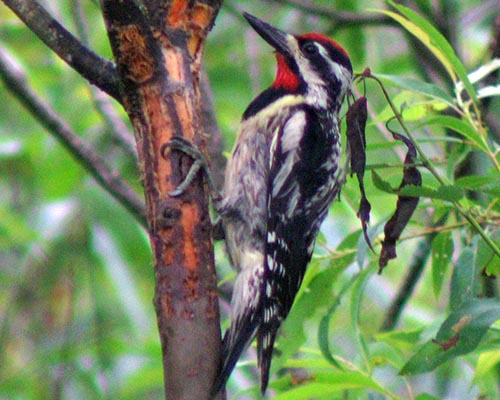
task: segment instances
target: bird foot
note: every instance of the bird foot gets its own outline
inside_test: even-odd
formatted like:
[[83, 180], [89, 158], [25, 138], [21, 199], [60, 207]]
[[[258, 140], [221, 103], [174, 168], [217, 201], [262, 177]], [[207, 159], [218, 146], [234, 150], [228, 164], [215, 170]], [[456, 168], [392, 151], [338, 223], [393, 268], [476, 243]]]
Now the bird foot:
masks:
[[209, 169], [207, 160], [204, 154], [189, 141], [184, 138], [176, 136], [167, 142], [163, 144], [160, 150], [162, 157], [166, 159], [166, 152], [168, 149], [181, 152], [190, 157], [194, 161], [183, 181], [172, 191], [167, 194], [172, 197], [178, 197], [182, 195], [193, 182], [198, 172], [201, 170], [204, 174], [206, 176], [210, 191], [211, 198], [215, 208], [217, 209], [216, 205], [220, 202], [221, 196], [214, 184]]

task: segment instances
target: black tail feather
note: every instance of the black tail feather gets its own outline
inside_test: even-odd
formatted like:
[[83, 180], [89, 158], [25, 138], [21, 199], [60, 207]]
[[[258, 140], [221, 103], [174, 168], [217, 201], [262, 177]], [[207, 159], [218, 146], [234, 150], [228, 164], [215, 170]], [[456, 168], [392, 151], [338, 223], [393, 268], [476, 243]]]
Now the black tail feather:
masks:
[[259, 332], [257, 338], [258, 360], [261, 376], [261, 392], [263, 396], [268, 386], [269, 381], [269, 377], [274, 345], [277, 333], [277, 329], [273, 329], [266, 332]]
[[243, 352], [249, 345], [255, 335], [257, 326], [253, 318], [249, 318], [245, 323], [239, 326], [239, 330], [232, 327], [226, 331], [222, 345], [222, 360], [220, 370], [213, 387], [212, 392], [212, 396], [218, 393], [226, 384], [238, 360]]

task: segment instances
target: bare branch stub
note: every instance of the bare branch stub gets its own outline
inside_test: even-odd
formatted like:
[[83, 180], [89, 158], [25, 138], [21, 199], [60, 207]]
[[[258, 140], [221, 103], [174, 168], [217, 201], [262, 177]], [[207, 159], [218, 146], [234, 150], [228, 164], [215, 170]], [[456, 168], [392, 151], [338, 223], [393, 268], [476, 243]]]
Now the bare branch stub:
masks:
[[134, 127], [146, 200], [150, 239], [154, 256], [156, 285], [155, 304], [163, 354], [166, 396], [170, 399], [202, 399], [208, 397], [219, 363], [220, 332], [211, 228], [208, 210], [208, 194], [200, 174], [184, 195], [172, 199], [168, 194], [184, 179], [192, 160], [178, 152], [170, 152], [163, 158], [160, 149], [174, 136], [181, 136], [205, 150], [202, 132], [199, 81], [200, 64], [205, 39], [220, 7], [220, 1], [192, 1], [182, 0], [164, 1], [144, 0], [140, 9], [133, 0], [101, 0], [108, 33], [121, 79], [123, 104]]

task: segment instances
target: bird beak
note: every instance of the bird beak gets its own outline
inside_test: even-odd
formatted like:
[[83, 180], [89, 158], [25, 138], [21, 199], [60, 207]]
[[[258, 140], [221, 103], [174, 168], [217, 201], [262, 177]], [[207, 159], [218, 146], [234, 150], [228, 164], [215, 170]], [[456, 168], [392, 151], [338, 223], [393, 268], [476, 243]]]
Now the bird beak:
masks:
[[291, 56], [288, 39], [293, 36], [278, 29], [263, 21], [248, 13], [244, 12], [243, 15], [255, 31], [278, 52], [285, 55]]

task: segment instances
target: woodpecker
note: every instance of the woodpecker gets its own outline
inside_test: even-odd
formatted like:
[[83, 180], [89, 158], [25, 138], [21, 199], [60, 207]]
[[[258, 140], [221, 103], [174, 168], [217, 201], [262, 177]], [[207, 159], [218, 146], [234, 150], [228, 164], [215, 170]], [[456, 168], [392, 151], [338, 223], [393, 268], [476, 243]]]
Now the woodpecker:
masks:
[[274, 344], [279, 327], [290, 311], [313, 251], [316, 236], [331, 204], [339, 192], [345, 176], [341, 163], [341, 148], [339, 111], [352, 80], [352, 66], [347, 52], [335, 41], [318, 33], [309, 33], [298, 36], [286, 33], [245, 12], [245, 19], [261, 37], [274, 48], [277, 62], [277, 73], [273, 84], [254, 99], [243, 114], [236, 144], [227, 165], [225, 176], [224, 194], [218, 209], [221, 216], [229, 259], [238, 272], [232, 297], [231, 325], [224, 336], [221, 369], [213, 391], [218, 392], [225, 384], [241, 354], [257, 336], [258, 363], [261, 373], [261, 389], [263, 394], [267, 387]]

